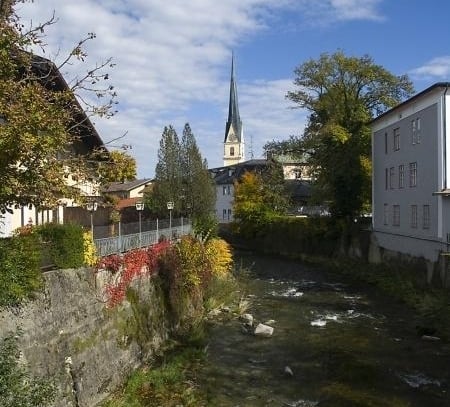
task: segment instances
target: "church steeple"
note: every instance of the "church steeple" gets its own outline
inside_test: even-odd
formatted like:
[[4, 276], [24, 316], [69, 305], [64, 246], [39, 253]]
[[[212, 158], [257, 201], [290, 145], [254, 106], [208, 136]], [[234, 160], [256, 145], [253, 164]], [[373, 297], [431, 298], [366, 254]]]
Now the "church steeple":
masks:
[[224, 166], [235, 164], [244, 161], [245, 157], [244, 150], [244, 141], [242, 123], [239, 113], [237, 89], [235, 77], [234, 62], [234, 55], [232, 55], [230, 86], [229, 102], [228, 117], [226, 125], [224, 143]]

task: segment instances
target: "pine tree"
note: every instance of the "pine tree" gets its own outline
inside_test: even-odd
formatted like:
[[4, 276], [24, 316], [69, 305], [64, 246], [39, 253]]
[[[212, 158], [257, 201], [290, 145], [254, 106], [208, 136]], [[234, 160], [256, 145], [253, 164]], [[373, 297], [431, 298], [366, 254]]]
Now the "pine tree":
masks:
[[191, 215], [195, 218], [205, 217], [212, 213], [215, 201], [215, 193], [213, 184], [207, 168], [207, 162], [202, 158], [191, 129], [189, 123], [186, 123], [183, 131], [183, 135], [181, 145], [181, 159], [183, 194], [184, 214]]
[[170, 125], [165, 127], [160, 141], [160, 146], [158, 152], [158, 162], [155, 169], [155, 183], [153, 191], [149, 199], [149, 205], [155, 214], [160, 217], [167, 217], [167, 202], [174, 202], [173, 216], [177, 216], [181, 214], [181, 210], [180, 199], [182, 187], [181, 179], [180, 150], [180, 144], [178, 136], [174, 128]]
[[167, 202], [174, 202], [172, 216], [191, 216], [195, 219], [205, 217], [211, 214], [215, 203], [215, 193], [211, 178], [207, 170], [207, 163], [202, 158], [189, 124], [187, 122], [184, 128], [181, 144], [173, 126], [165, 127], [162, 136], [158, 153], [158, 161], [155, 171], [155, 181], [153, 191], [147, 199], [149, 206], [156, 216], [163, 217], [167, 216]]

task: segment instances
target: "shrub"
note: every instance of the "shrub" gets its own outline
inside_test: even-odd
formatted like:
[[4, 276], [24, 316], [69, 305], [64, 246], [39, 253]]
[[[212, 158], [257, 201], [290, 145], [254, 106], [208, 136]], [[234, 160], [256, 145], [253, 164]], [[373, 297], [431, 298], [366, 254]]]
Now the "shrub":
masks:
[[0, 306], [12, 306], [17, 305], [24, 299], [32, 298], [35, 292], [44, 286], [40, 267], [41, 265], [41, 250], [38, 236], [33, 233], [29, 234], [0, 239]]
[[59, 224], [49, 223], [37, 227], [36, 230], [41, 237], [44, 243], [48, 243], [50, 256], [53, 263], [60, 269], [71, 268], [75, 268], [83, 266], [85, 261], [84, 252], [84, 245], [83, 230], [82, 226], [73, 224]]
[[206, 254], [211, 267], [211, 271], [214, 276], [224, 276], [228, 274], [231, 270], [233, 262], [232, 254], [230, 247], [228, 243], [222, 239], [215, 238], [210, 240], [206, 243]]
[[88, 266], [92, 267], [97, 264], [98, 260], [96, 247], [91, 233], [89, 232], [83, 232], [84, 254], [84, 264]]

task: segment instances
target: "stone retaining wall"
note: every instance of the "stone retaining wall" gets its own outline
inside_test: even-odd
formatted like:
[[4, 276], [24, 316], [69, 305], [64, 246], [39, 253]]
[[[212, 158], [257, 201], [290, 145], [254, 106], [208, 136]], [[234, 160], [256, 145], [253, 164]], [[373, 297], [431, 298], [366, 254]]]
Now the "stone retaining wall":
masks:
[[104, 286], [111, 277], [106, 271], [95, 274], [90, 268], [52, 271], [45, 273], [45, 290], [37, 295], [36, 299], [18, 309], [0, 310], [0, 337], [20, 327], [22, 331], [19, 344], [23, 355], [23, 362], [27, 364], [32, 373], [54, 379], [58, 394], [54, 407], [91, 407], [103, 400], [123, 382], [131, 371], [138, 366], [167, 339], [170, 328], [164, 305], [164, 298], [156, 280], [148, 276], [141, 278], [133, 283], [131, 296], [122, 304], [112, 309], [107, 308], [104, 300]]

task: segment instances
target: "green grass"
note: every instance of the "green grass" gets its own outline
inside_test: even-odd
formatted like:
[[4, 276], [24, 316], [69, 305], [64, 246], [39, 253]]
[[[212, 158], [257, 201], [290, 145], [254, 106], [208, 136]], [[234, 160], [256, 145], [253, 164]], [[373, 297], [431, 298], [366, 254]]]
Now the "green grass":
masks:
[[145, 366], [137, 371], [133, 372], [121, 392], [117, 393], [112, 399], [104, 403], [102, 407], [151, 407], [161, 406], [170, 407], [181, 406], [186, 407], [193, 406], [198, 407], [205, 406], [205, 397], [198, 388], [195, 383], [195, 372], [204, 357], [203, 351], [199, 348], [188, 347], [170, 354], [157, 364]]

